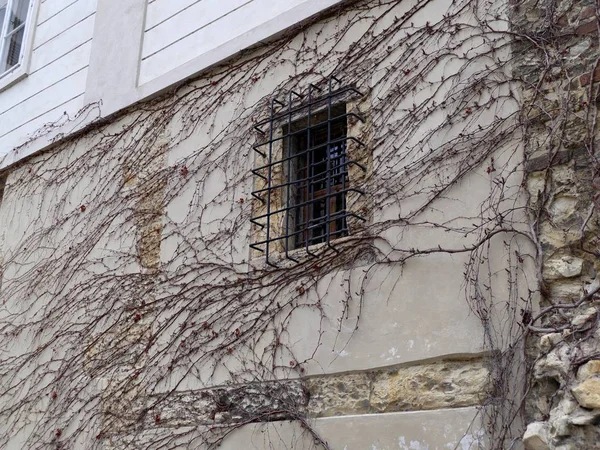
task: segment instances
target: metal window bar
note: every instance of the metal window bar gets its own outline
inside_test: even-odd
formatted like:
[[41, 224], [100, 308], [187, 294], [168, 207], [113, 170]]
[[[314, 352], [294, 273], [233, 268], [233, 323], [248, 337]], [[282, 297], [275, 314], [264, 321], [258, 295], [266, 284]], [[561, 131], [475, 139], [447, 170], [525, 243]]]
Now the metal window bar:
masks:
[[[285, 97], [285, 103], [273, 97], [270, 106], [270, 117], [260, 122], [254, 127], [265, 139], [252, 147], [263, 161], [251, 173], [260, 180], [251, 195], [263, 205], [263, 209], [251, 217], [251, 222], [259, 228], [259, 235], [250, 247], [265, 254], [267, 264], [277, 267], [271, 259], [276, 241], [285, 258], [297, 262], [297, 249], [304, 249], [306, 254], [317, 257], [311, 247], [315, 244], [324, 244], [333, 250], [338, 251], [332, 243], [335, 239], [350, 234], [347, 219], [351, 217], [363, 221], [362, 217], [347, 209], [347, 193], [365, 194], [349, 178], [349, 167], [353, 165], [366, 172], [366, 167], [348, 157], [347, 144], [350, 140], [360, 147], [365, 145], [355, 137], [347, 135], [347, 122], [350, 117], [365, 122], [360, 115], [346, 111], [346, 101], [362, 95], [354, 86], [343, 86], [339, 79], [333, 76], [327, 80], [326, 88], [310, 84], [305, 95], [291, 90]], [[281, 229], [274, 229], [273, 224], [281, 221]]]

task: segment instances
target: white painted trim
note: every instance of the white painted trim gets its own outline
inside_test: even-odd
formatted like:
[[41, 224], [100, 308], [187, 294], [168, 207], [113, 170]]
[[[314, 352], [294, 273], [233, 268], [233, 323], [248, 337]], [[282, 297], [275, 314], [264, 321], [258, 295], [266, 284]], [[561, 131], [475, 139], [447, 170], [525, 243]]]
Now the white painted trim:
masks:
[[136, 82], [138, 77], [141, 56], [147, 0], [98, 0], [97, 5], [92, 48], [85, 95], [84, 100], [85, 104], [97, 102], [102, 102], [102, 118], [107, 116], [138, 101]]
[[33, 43], [36, 27], [38, 14], [39, 10], [40, 0], [32, 0], [30, 4], [30, 9], [26, 21], [24, 35], [24, 40], [22, 48], [22, 53], [19, 64], [0, 76], [0, 92], [11, 86], [24, 78], [28, 75], [30, 66]]

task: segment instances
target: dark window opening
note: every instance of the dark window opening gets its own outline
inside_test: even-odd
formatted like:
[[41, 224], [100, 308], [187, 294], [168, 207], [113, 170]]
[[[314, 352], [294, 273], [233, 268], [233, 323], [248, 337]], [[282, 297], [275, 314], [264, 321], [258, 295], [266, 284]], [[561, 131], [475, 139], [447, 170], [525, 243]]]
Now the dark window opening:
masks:
[[365, 122], [360, 115], [346, 110], [347, 102], [362, 95], [355, 87], [342, 85], [336, 77], [330, 77], [326, 85], [309, 85], [306, 93], [288, 92], [285, 102], [273, 98], [270, 108], [270, 117], [253, 127], [263, 136], [253, 148], [258, 154], [258, 165], [252, 172], [257, 179], [252, 195], [258, 201], [251, 221], [258, 229], [250, 248], [265, 254], [267, 264], [274, 265], [269, 256], [275, 252], [297, 262], [297, 250], [304, 248], [307, 255], [317, 256], [311, 246], [323, 244], [338, 252], [333, 243], [336, 239], [351, 234], [348, 225], [349, 217], [365, 220], [347, 207], [348, 193], [364, 194], [359, 187], [354, 186], [349, 176], [349, 166], [354, 165], [366, 173], [366, 167], [348, 156], [348, 143], [361, 147], [365, 144], [348, 133], [348, 120]]
[[[293, 229], [293, 235], [289, 244], [289, 248], [299, 248], [326, 242], [347, 235], [348, 231], [346, 214], [346, 187], [349, 183], [346, 153], [347, 119], [345, 112], [345, 104], [331, 109], [333, 118], [314, 116], [311, 121], [315, 124], [291, 135], [286, 155], [290, 158], [292, 170], [287, 176], [293, 187], [293, 194], [289, 196], [288, 227]], [[284, 135], [289, 132], [284, 127]]]

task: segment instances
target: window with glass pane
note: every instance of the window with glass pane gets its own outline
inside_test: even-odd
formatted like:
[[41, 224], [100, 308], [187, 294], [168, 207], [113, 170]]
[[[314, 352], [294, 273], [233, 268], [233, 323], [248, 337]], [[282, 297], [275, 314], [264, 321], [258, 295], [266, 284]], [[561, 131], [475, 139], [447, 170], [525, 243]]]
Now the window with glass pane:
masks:
[[30, 7], [31, 0], [0, 0], [0, 76], [19, 64], [23, 55], [23, 47], [26, 23]]

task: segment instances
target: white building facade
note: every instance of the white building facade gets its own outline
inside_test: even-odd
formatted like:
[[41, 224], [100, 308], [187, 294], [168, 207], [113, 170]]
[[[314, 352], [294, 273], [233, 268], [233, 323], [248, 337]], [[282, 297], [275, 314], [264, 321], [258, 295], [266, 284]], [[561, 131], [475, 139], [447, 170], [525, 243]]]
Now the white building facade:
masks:
[[512, 384], [499, 374], [519, 374], [517, 315], [535, 300], [530, 253], [534, 250], [524, 237], [522, 146], [515, 123], [518, 106], [505, 63], [509, 56], [505, 2], [425, 0], [0, 0], [0, 65], [0, 167], [4, 187], [0, 213], [2, 255], [0, 377], [0, 447], [10, 449], [159, 448], [294, 449], [448, 449], [494, 448], [521, 434]]

